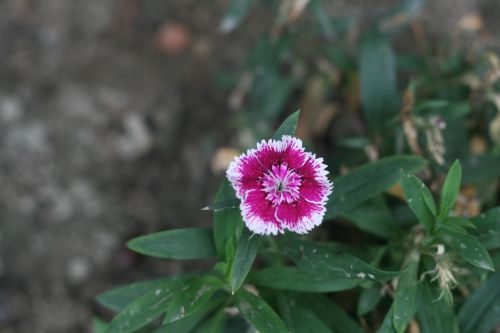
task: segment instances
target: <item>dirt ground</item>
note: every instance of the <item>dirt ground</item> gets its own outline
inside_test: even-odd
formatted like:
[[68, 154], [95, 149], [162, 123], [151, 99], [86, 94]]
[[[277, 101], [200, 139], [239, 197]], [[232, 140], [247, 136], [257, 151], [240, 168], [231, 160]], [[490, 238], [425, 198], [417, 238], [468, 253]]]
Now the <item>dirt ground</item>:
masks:
[[[222, 71], [237, 71], [260, 34], [270, 27], [274, 13], [257, 4], [243, 25], [231, 34], [221, 34], [219, 25], [228, 1], [164, 0], [0, 0], [0, 332], [90, 332], [92, 316], [105, 314], [92, 300], [95, 295], [121, 283], [168, 274], [174, 274], [210, 263], [184, 263], [145, 259], [126, 250], [123, 244], [133, 236], [163, 229], [210, 224], [210, 215], [199, 210], [211, 200], [221, 175], [211, 171], [210, 164], [215, 150], [221, 146], [236, 145], [234, 116], [227, 103], [228, 93], [214, 85], [214, 75]], [[487, 45], [498, 46], [500, 5], [494, 0], [429, 1], [419, 18], [432, 40], [448, 40], [456, 49], [478, 40]], [[334, 1], [328, 7], [334, 16], [355, 15], [366, 21], [395, 1], [377, 2], [377, 8], [366, 1]], [[190, 37], [176, 52], [158, 46], [158, 33], [165, 24], [182, 24]], [[470, 13], [481, 14], [483, 27], [461, 31], [456, 27]]]

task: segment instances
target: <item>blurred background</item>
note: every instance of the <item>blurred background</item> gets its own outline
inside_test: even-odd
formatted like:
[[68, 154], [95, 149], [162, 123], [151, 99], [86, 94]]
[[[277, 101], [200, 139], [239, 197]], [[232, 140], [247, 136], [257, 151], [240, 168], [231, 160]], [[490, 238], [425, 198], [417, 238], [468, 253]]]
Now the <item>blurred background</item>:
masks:
[[[253, 145], [256, 139], [264, 137], [289, 113], [301, 107], [303, 120], [298, 132], [304, 139], [317, 142], [319, 151], [325, 151], [341, 130], [363, 132], [362, 124], [357, 117], [342, 116], [342, 110], [358, 109], [357, 87], [336, 98], [333, 88], [357, 86], [343, 83], [352, 63], [341, 65], [307, 53], [312, 44], [332, 47], [333, 58], [354, 52], [364, 28], [378, 22], [388, 29], [399, 28], [390, 38], [392, 48], [402, 53], [460, 54], [466, 59], [480, 49], [498, 50], [500, 46], [500, 6], [497, 0], [390, 1], [290, 1], [102, 0], [0, 0], [0, 332], [90, 332], [93, 316], [110, 317], [92, 300], [95, 295], [123, 283], [206, 267], [210, 262], [180, 262], [148, 259], [129, 252], [124, 245], [128, 239], [146, 233], [170, 228], [210, 225], [212, 215], [199, 209], [210, 203], [227, 164], [239, 149]], [[266, 61], [280, 52], [275, 46], [286, 32], [306, 31], [294, 46], [294, 54], [279, 55], [279, 75], [271, 76]], [[324, 73], [334, 82], [325, 88], [310, 71], [311, 66]], [[312, 37], [306, 33], [318, 25], [320, 32]], [[336, 53], [341, 33], [342, 53]]]

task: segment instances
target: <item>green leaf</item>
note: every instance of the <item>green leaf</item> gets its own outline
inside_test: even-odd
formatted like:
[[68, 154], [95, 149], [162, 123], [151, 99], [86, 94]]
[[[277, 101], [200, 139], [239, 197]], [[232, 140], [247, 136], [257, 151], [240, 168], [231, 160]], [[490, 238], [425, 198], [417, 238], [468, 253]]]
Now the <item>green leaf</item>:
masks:
[[318, 318], [312, 312], [300, 307], [293, 307], [293, 316], [296, 321], [296, 325], [297, 329], [293, 332], [300, 333], [308, 333], [306, 332], [315, 333], [332, 333], [328, 326], [324, 323]]
[[412, 113], [421, 113], [422, 115], [426, 115], [421, 111], [423, 111], [442, 108], [448, 106], [449, 106], [450, 102], [448, 100], [444, 99], [427, 99], [429, 100], [424, 100], [416, 103], [415, 107], [413, 108]]
[[177, 292], [168, 305], [165, 317], [163, 321], [164, 325], [187, 317], [199, 310], [208, 302], [209, 302], [215, 292], [222, 286], [222, 282], [210, 276], [205, 276], [192, 281], [187, 287], [182, 289]]
[[323, 295], [317, 294], [300, 294], [297, 298], [299, 304], [313, 312], [316, 316], [330, 327], [335, 333], [365, 333], [365, 331], [360, 327], [358, 323], [354, 320], [339, 306], [329, 298]]
[[[284, 77], [277, 73], [273, 75], [266, 73], [268, 81], [266, 82], [268, 86], [264, 93], [264, 96], [258, 99], [258, 113], [256, 121], [260, 121], [264, 124], [269, 123], [273, 123], [282, 112], [293, 91], [294, 85], [294, 80], [287, 77]], [[289, 133], [285, 134], [294, 135]], [[277, 139], [281, 139], [281, 135], [280, 137]]]
[[[218, 256], [221, 261], [228, 260], [227, 253], [234, 253], [236, 241], [243, 230], [243, 222], [239, 208], [229, 208], [223, 210], [214, 212], [214, 224], [213, 228], [214, 232], [215, 247]], [[235, 193], [228, 180], [225, 178], [216, 195], [215, 202], [220, 202], [231, 199], [235, 199]], [[226, 253], [226, 248], [228, 252]]]
[[440, 199], [440, 217], [444, 219], [449, 213], [453, 207], [458, 196], [462, 176], [462, 172], [461, 165], [457, 159], [452, 165], [449, 170], [442, 188]]
[[239, 208], [240, 204], [240, 200], [235, 198], [231, 199], [229, 199], [221, 201], [215, 202], [203, 208], [202, 210], [208, 210], [219, 211], [230, 208]]
[[96, 299], [102, 305], [112, 310], [119, 311], [138, 298], [152, 290], [167, 284], [173, 280], [175, 284], [179, 278], [177, 277], [168, 277], [159, 279], [144, 281], [134, 283], [108, 291], [97, 296]]
[[[220, 308], [225, 300], [224, 296], [217, 298], [216, 296], [209, 302], [204, 304], [200, 309], [193, 313], [189, 316], [186, 316], [181, 319], [175, 321], [162, 326], [151, 333], [192, 333], [194, 328], [199, 328], [201, 322], [207, 318], [212, 317], [213, 312], [218, 308]], [[199, 331], [206, 333], [211, 332], [207, 330], [208, 331]]]
[[[214, 315], [209, 319], [198, 329], [193, 332], [196, 333], [224, 333], [225, 329], [225, 325], [227, 321], [228, 317], [228, 315], [226, 314], [224, 309], [221, 309]], [[178, 332], [173, 330], [170, 332], [174, 332], [176, 333]]]
[[342, 216], [348, 219], [360, 229], [364, 231], [383, 238], [388, 239], [395, 237], [400, 229], [399, 227], [392, 217], [388, 208], [382, 198], [379, 200], [372, 200], [362, 204], [355, 209], [343, 214]]
[[500, 322], [500, 272], [497, 272], [492, 275], [471, 295], [467, 298], [460, 310], [458, 315], [460, 327], [462, 333], [490, 333]]
[[467, 231], [462, 227], [460, 225], [448, 223], [444, 223], [440, 226], [447, 230], [451, 232], [458, 233], [462, 235], [466, 235], [467, 233]]
[[251, 268], [257, 253], [257, 248], [260, 236], [256, 235], [249, 231], [246, 227], [243, 231], [238, 243], [232, 265], [230, 275], [230, 281], [231, 293], [234, 294], [243, 284]]
[[166, 311], [167, 305], [178, 292], [184, 288], [190, 285], [191, 279], [177, 279], [179, 280], [168, 281], [143, 295], [125, 307], [111, 322], [105, 332], [106, 333], [127, 333], [132, 332], [150, 323]]
[[283, 250], [284, 254], [300, 268], [311, 273], [321, 275], [325, 278], [351, 279], [357, 281], [385, 281], [397, 276], [399, 272], [390, 272], [380, 270], [349, 254], [333, 249], [327, 244], [318, 242], [299, 240], [285, 242]]
[[440, 297], [440, 292], [431, 286], [428, 281], [422, 284], [422, 294], [419, 308], [417, 315], [421, 333], [458, 333], [459, 331], [456, 317], [452, 306], [447, 302], [445, 297]]
[[394, 306], [391, 306], [391, 307], [387, 313], [381, 326], [377, 332], [378, 333], [396, 333], [394, 326], [393, 317], [394, 319]]
[[290, 115], [280, 126], [276, 131], [273, 136], [272, 138], [276, 140], [281, 140], [282, 136], [287, 135], [294, 136], [297, 126], [299, 118], [300, 110], [298, 110]]
[[330, 333], [332, 332], [329, 327], [310, 310], [307, 308], [302, 306], [294, 299], [287, 294], [280, 294], [278, 297], [278, 306], [285, 322], [292, 333]]
[[336, 34], [335, 29], [329, 16], [327, 12], [322, 4], [319, 0], [312, 0], [310, 7], [311, 11], [317, 22], [321, 30], [325, 37], [329, 39], [333, 39]]
[[367, 137], [363, 136], [358, 136], [360, 137], [350, 137], [344, 138], [338, 141], [337, 143], [339, 146], [354, 149], [363, 149], [367, 147], [367, 146], [371, 144], [371, 140]]
[[357, 306], [357, 312], [358, 316], [362, 316], [367, 314], [371, 312], [375, 309], [382, 297], [380, 288], [375, 287], [368, 289], [363, 289], [360, 295]]
[[419, 256], [418, 252], [411, 253], [411, 255], [405, 271], [401, 274], [396, 291], [392, 308], [393, 314], [392, 322], [394, 327], [398, 333], [404, 333], [407, 326], [417, 311], [420, 299], [420, 286], [417, 274], [418, 274]]
[[400, 178], [403, 192], [409, 206], [429, 234], [433, 230], [435, 222], [435, 218], [428, 206], [427, 201], [424, 197], [431, 196], [430, 192], [423, 182], [415, 176], [401, 171]]
[[498, 166], [500, 163], [500, 156], [497, 156], [489, 154], [479, 155], [470, 156], [462, 160], [463, 176], [463, 184], [465, 185], [488, 181], [500, 177], [500, 169]]
[[253, 273], [249, 277], [249, 279], [252, 284], [278, 289], [311, 292], [331, 292], [352, 289], [357, 285], [357, 282], [351, 279], [343, 278], [329, 277], [314, 273], [314, 272], [305, 271], [293, 266], [271, 266]]
[[477, 228], [473, 222], [463, 217], [455, 216], [450, 216], [444, 220], [444, 224], [456, 225], [464, 228], [473, 229], [477, 229]]
[[471, 221], [476, 228], [477, 229], [471, 232], [476, 235], [479, 240], [486, 248], [490, 249], [494, 249], [500, 247], [500, 207], [496, 207], [480, 215], [472, 218]]
[[93, 333], [104, 333], [108, 325], [106, 322], [98, 318], [94, 318], [92, 321], [93, 331]]
[[452, 248], [461, 256], [467, 261], [472, 264], [480, 268], [488, 270], [494, 270], [492, 261], [488, 253], [481, 243], [473, 236], [468, 234], [464, 235], [452, 231], [448, 231], [441, 236], [444, 243]]
[[422, 191], [422, 194], [421, 192], [424, 201], [427, 207], [433, 216], [437, 216], [438, 215], [438, 211], [433, 197], [430, 191], [426, 186], [426, 190]]
[[326, 218], [333, 218], [337, 216], [345, 214], [365, 201], [376, 196], [394, 185], [399, 179], [399, 172], [401, 168], [405, 172], [415, 172], [425, 167], [427, 163], [425, 159], [415, 156], [400, 155], [385, 158], [375, 162], [361, 166], [345, 175], [338, 177], [334, 180], [334, 191], [327, 205], [327, 209]]
[[231, 31], [238, 27], [248, 14], [252, 0], [231, 0], [229, 7], [226, 12], [220, 26], [221, 31], [226, 33]]
[[360, 79], [361, 101], [367, 125], [374, 131], [381, 131], [392, 117], [396, 116], [398, 110], [395, 104], [396, 92], [396, 70], [394, 53], [387, 39], [384, 35], [377, 32], [371, 32], [363, 37], [361, 42], [360, 59]]
[[280, 318], [268, 304], [261, 298], [249, 292], [244, 289], [240, 289], [235, 296], [236, 305], [245, 319], [261, 333], [284, 333], [289, 332], [286, 326]]
[[[228, 318], [226, 325], [224, 329], [224, 333], [242, 333], [240, 332], [256, 333], [255, 329], [240, 315], [232, 317]], [[198, 332], [201, 333], [205, 333], [203, 332]]]
[[180, 259], [197, 259], [211, 257], [216, 255], [213, 237], [211, 228], [200, 228], [195, 228], [177, 229], [155, 233], [135, 238], [128, 242], [127, 245], [131, 250], [142, 254], [161, 258]]

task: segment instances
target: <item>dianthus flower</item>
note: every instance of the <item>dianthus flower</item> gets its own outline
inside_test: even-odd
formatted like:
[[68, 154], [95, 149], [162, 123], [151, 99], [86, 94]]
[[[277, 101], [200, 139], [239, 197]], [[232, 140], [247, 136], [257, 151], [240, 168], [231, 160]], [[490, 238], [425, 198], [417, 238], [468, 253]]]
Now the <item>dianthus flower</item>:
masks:
[[322, 158], [317, 158], [314, 154], [304, 151], [301, 140], [290, 136], [284, 136], [279, 140], [263, 140], [258, 144], [256, 149], [251, 149], [238, 157], [231, 163], [227, 171], [227, 176], [236, 192], [236, 196], [241, 200], [240, 207], [243, 219], [246, 225], [253, 233], [265, 235], [283, 233], [285, 229], [301, 234], [306, 233], [316, 226], [321, 224], [326, 210], [325, 206], [333, 187], [327, 176], [328, 172]]

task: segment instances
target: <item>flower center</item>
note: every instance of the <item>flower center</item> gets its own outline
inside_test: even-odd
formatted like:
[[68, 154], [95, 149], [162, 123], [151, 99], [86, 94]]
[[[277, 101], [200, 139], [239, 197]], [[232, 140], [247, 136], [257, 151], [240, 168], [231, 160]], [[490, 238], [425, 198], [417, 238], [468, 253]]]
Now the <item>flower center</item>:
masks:
[[266, 199], [272, 202], [275, 206], [284, 201], [288, 203], [292, 203], [298, 200], [300, 196], [299, 191], [301, 183], [301, 177], [294, 171], [285, 164], [277, 164], [279, 165], [274, 165], [264, 174], [262, 182], [263, 190], [267, 192]]

